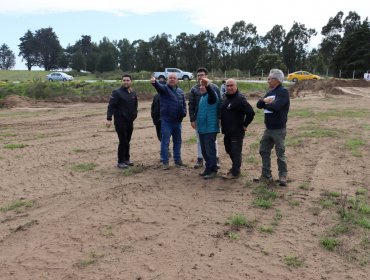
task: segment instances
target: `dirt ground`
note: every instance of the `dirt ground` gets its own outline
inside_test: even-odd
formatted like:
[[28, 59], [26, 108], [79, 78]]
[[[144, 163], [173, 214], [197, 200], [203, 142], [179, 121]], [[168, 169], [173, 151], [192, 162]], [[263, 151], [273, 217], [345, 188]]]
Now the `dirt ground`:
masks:
[[[196, 157], [194, 134], [187, 117], [183, 124], [183, 159], [190, 167], [177, 168], [171, 163], [171, 170], [162, 170], [159, 161], [159, 145], [150, 117], [150, 101], [141, 101], [132, 140], [131, 155], [136, 167], [123, 171], [116, 168], [117, 137], [113, 128], [105, 129], [106, 104], [99, 103], [67, 104], [46, 104], [0, 110], [0, 260], [0, 279], [127, 279], [131, 280], [176, 279], [368, 279], [370, 272], [370, 247], [357, 248], [358, 240], [369, 238], [369, 229], [359, 228], [342, 236], [343, 244], [341, 250], [329, 251], [320, 246], [320, 239], [339, 219], [335, 209], [320, 207], [319, 201], [324, 191], [335, 192], [354, 197], [359, 188], [367, 190], [367, 201], [369, 201], [370, 155], [370, 115], [368, 90], [363, 96], [341, 95], [327, 95], [321, 91], [317, 94], [311, 92], [291, 100], [286, 154], [288, 159], [289, 181], [288, 188], [272, 187], [277, 194], [271, 208], [265, 209], [254, 205], [258, 184], [252, 182], [252, 178], [259, 175], [261, 166], [257, 143], [264, 129], [262, 113], [258, 111], [255, 121], [251, 124], [244, 143], [242, 177], [233, 181], [225, 181], [221, 177], [208, 181], [203, 180], [193, 167]], [[249, 227], [232, 228], [227, 222], [232, 214], [242, 214], [251, 222]], [[221, 164], [220, 173], [226, 173], [231, 163], [224, 150], [221, 134], [218, 141]], [[362, 139], [365, 144], [359, 147], [360, 156], [354, 156], [344, 143], [351, 138]], [[295, 256], [302, 264], [296, 266], [288, 263], [289, 256]], [[325, 129], [334, 133], [318, 137], [315, 130]], [[23, 148], [8, 149], [8, 144], [25, 144]], [[277, 176], [276, 159], [273, 155], [273, 173]], [[20, 207], [7, 207], [17, 201]], [[254, 108], [257, 100], [249, 99]]]

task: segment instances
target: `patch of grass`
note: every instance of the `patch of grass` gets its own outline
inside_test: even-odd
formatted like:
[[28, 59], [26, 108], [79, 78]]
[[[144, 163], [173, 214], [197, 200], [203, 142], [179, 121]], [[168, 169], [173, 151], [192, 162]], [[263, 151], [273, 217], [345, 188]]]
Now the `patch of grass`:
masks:
[[192, 135], [189, 139], [188, 138], [186, 142], [188, 145], [192, 145], [197, 143], [197, 139], [195, 135], [193, 137]]
[[92, 163], [85, 163], [81, 164], [77, 164], [72, 166], [71, 169], [76, 172], [84, 172], [94, 170], [97, 165], [98, 164]]
[[254, 206], [266, 209], [268, 209], [272, 207], [272, 201], [271, 199], [257, 198], [253, 200], [253, 204]]
[[0, 137], [13, 137], [18, 135], [14, 133], [0, 133]]
[[302, 190], [309, 190], [309, 182], [302, 182], [299, 186], [298, 184], [298, 188]]
[[320, 244], [326, 249], [330, 251], [332, 251], [341, 243], [338, 239], [330, 237], [324, 237], [320, 239]]
[[244, 186], [247, 188], [251, 188], [253, 186], [253, 182], [252, 182], [248, 180], [246, 181]]
[[350, 227], [349, 229], [348, 225], [344, 224], [339, 224], [335, 226], [328, 231], [328, 232], [330, 235], [331, 236], [336, 237], [340, 235], [341, 234], [342, 234], [346, 233], [350, 231]]
[[308, 210], [315, 216], [317, 216], [321, 213], [322, 209], [319, 207], [312, 207]]
[[297, 110], [293, 110], [289, 111], [289, 117], [290, 117], [307, 118], [312, 117], [316, 114], [311, 110], [307, 109], [295, 109]]
[[78, 153], [85, 153], [86, 151], [87, 150], [81, 149], [76, 148], [78, 149], [73, 149], [73, 152]]
[[297, 146], [301, 146], [303, 142], [303, 140], [301, 138], [297, 137], [287, 137], [285, 142], [285, 146], [293, 146], [293, 147]]
[[254, 189], [252, 193], [255, 195], [256, 195], [256, 197], [253, 201], [253, 204], [254, 206], [266, 209], [271, 208], [274, 199], [275, 200], [277, 197], [277, 193], [269, 189], [262, 185], [260, 185], [255, 189]]
[[288, 201], [289, 205], [293, 208], [300, 205], [300, 202], [296, 200], [289, 199]]
[[144, 171], [144, 167], [139, 165], [131, 167], [130, 167], [126, 169], [125, 168], [122, 172], [122, 175], [126, 177], [131, 176], [135, 174], [136, 174], [140, 173]]
[[370, 229], [370, 220], [364, 217], [363, 217], [359, 219], [358, 222], [359, 226], [360, 226], [366, 229]]
[[324, 199], [320, 199], [320, 201], [319, 202], [322, 207], [322, 208], [327, 209], [333, 208], [334, 206], [334, 202], [332, 200]]
[[247, 225], [247, 220], [245, 216], [246, 215], [240, 214], [233, 214], [228, 218], [227, 223], [227, 224], [231, 225], [236, 226], [238, 227]]
[[256, 151], [258, 150], [260, 145], [260, 141], [259, 140], [255, 140], [257, 141], [252, 142], [249, 146], [251, 152]]
[[322, 194], [323, 196], [331, 198], [333, 197], [336, 198], [341, 196], [342, 195], [338, 192], [334, 191], [324, 191]]
[[357, 207], [359, 213], [363, 214], [368, 215], [370, 214], [370, 205], [362, 203], [359, 203], [358, 205], [358, 209]]
[[349, 119], [356, 118], [366, 118], [369, 116], [369, 112], [365, 111], [353, 110], [327, 110], [329, 111], [318, 112], [316, 115], [317, 118], [321, 120], [326, 120], [332, 117], [351, 118]]
[[27, 207], [25, 208], [32, 207], [34, 202], [30, 200], [16, 200], [2, 207], [0, 207], [0, 212], [5, 212], [17, 209], [23, 207]]
[[4, 145], [5, 150], [6, 149], [10, 149], [11, 150], [23, 148], [29, 146], [25, 144], [6, 144], [8, 145]]
[[362, 188], [358, 188], [356, 191], [356, 195], [366, 195], [368, 191], [366, 190], [368, 189]]
[[314, 127], [310, 128], [303, 128], [304, 132], [303, 130], [300, 135], [302, 137], [306, 137], [321, 138], [328, 137], [333, 138], [338, 137], [339, 133], [339, 131], [334, 129], [328, 129], [320, 127]]
[[73, 265], [76, 266], [76, 267], [82, 269], [97, 262], [99, 258], [101, 258], [104, 256], [98, 254], [93, 251], [91, 252], [90, 252], [88, 257], [89, 258], [80, 260]]
[[304, 260], [293, 254], [289, 254], [283, 258], [283, 262], [290, 267], [292, 267], [296, 268], [300, 267], [304, 264]]
[[246, 162], [251, 164], [255, 164], [259, 163], [259, 159], [252, 155], [248, 155], [246, 158]]
[[352, 155], [356, 157], [361, 157], [362, 155], [360, 151], [359, 150], [360, 147], [365, 145], [366, 144], [363, 140], [355, 138], [351, 138], [353, 139], [348, 139], [345, 143], [345, 147], [351, 150]]
[[267, 233], [272, 234], [274, 231], [273, 227], [269, 226], [261, 226], [259, 229], [260, 232], [263, 233]]

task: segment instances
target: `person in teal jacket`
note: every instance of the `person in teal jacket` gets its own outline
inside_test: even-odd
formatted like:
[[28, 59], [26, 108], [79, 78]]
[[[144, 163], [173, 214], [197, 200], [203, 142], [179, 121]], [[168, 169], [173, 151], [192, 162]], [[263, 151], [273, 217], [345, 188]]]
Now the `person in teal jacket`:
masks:
[[217, 94], [214, 89], [211, 85], [210, 80], [206, 78], [202, 78], [200, 81], [200, 93], [202, 94], [199, 102], [198, 109], [196, 116], [196, 128], [199, 134], [200, 142], [202, 153], [203, 158], [205, 161], [205, 169], [202, 173], [198, 174], [205, 179], [211, 179], [216, 177], [218, 169], [217, 164], [216, 140], [217, 134], [220, 130], [218, 117], [219, 103], [220, 102]]

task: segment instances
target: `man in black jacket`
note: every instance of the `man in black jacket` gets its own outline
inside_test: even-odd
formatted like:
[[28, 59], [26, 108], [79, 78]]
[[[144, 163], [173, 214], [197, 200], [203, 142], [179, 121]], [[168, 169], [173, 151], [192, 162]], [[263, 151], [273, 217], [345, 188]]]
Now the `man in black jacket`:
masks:
[[138, 110], [138, 102], [136, 93], [132, 90], [131, 85], [132, 79], [130, 75], [126, 74], [122, 76], [122, 86], [112, 92], [109, 102], [107, 112], [107, 119], [106, 126], [109, 128], [112, 122], [112, 116], [114, 116], [114, 123], [117, 134], [119, 139], [118, 152], [118, 162], [117, 167], [122, 169], [134, 165], [130, 160], [130, 142], [133, 130], [133, 123], [137, 116]]
[[225, 97], [221, 105], [221, 120], [222, 132], [224, 135], [224, 144], [226, 152], [228, 153], [232, 162], [232, 167], [228, 173], [222, 178], [227, 179], [234, 179], [240, 177], [240, 170], [242, 159], [242, 154], [243, 140], [248, 126], [253, 120], [255, 114], [253, 109], [244, 95], [239, 92], [235, 79], [228, 79], [226, 82], [226, 91]]
[[286, 186], [287, 182], [287, 163], [285, 155], [285, 148], [286, 126], [290, 104], [289, 93], [282, 85], [284, 79], [284, 75], [282, 71], [278, 69], [272, 69], [268, 77], [269, 90], [264, 97], [257, 102], [257, 108], [264, 109], [264, 116], [266, 128], [260, 142], [260, 153], [262, 160], [262, 175], [254, 181], [263, 181], [267, 183], [272, 183], [273, 181], [271, 170], [271, 149], [275, 146], [279, 176], [279, 186]]

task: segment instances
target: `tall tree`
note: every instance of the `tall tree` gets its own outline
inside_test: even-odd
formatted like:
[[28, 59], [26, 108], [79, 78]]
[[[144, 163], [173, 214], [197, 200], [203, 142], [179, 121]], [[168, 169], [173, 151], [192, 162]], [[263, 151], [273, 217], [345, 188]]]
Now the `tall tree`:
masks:
[[304, 24], [296, 23], [295, 21], [291, 29], [287, 34], [283, 44], [283, 60], [290, 73], [303, 68], [307, 54], [307, 49], [310, 38], [314, 35], [316, 35], [316, 31], [313, 29], [307, 29]]
[[344, 35], [345, 36], [354, 31], [360, 28], [361, 28], [361, 19], [359, 15], [355, 12], [350, 11], [349, 13], [343, 21]]
[[0, 69], [3, 70], [8, 70], [14, 67], [15, 65], [15, 57], [14, 53], [9, 47], [9, 46], [4, 43], [0, 47]]
[[18, 55], [22, 57], [22, 61], [26, 60], [26, 64], [28, 71], [31, 71], [32, 67], [38, 65], [38, 61], [39, 59], [37, 49], [36, 41], [33, 33], [29, 30], [28, 30], [23, 37], [20, 38], [21, 43], [18, 46], [20, 51]]
[[37, 55], [39, 57], [38, 66], [43, 67], [47, 71], [58, 68], [58, 58], [61, 52], [62, 52], [62, 48], [60, 44], [57, 36], [51, 27], [47, 28], [42, 28], [35, 31], [35, 35]]
[[342, 38], [341, 34], [343, 29], [342, 22], [343, 12], [339, 11], [335, 17], [331, 17], [326, 25], [322, 29], [321, 33], [324, 37], [320, 45], [319, 53], [322, 58], [327, 69], [331, 68], [332, 61], [336, 48], [340, 45]]
[[265, 53], [261, 55], [258, 58], [256, 65], [256, 69], [263, 72], [268, 74], [271, 69], [277, 68], [283, 71], [284, 72], [286, 72], [286, 67], [283, 62], [281, 57], [276, 53]]
[[150, 38], [149, 41], [153, 62], [161, 69], [165, 68], [168, 65], [173, 65], [176, 59], [174, 53], [175, 55], [173, 48], [171, 44], [171, 35], [168, 35], [164, 33], [161, 34]]
[[219, 32], [216, 37], [215, 41], [218, 48], [220, 52], [221, 68], [222, 71], [228, 70], [233, 68], [232, 61], [232, 38], [228, 27], [224, 27], [224, 29]]
[[78, 71], [79, 72], [86, 69], [86, 58], [84, 54], [81, 50], [79, 50], [72, 54], [71, 59], [71, 68]]
[[275, 25], [271, 30], [267, 32], [265, 36], [263, 37], [263, 41], [267, 49], [270, 53], [282, 54], [282, 50], [284, 39], [285, 41], [286, 32], [283, 27], [282, 25]]
[[362, 24], [360, 28], [357, 28], [353, 31], [346, 34], [343, 39], [341, 44], [337, 49], [334, 56], [333, 62], [337, 73], [341, 70], [343, 76], [352, 77], [353, 70], [358, 73], [365, 72], [369, 70], [370, 60], [370, 27], [369, 23], [366, 18]]
[[135, 66], [135, 50], [132, 45], [131, 45], [129, 40], [125, 39], [119, 40], [119, 41], [117, 46], [119, 50], [119, 66], [122, 71], [126, 72], [133, 71]]
[[135, 68], [136, 71], [143, 71], [147, 70], [152, 71], [156, 69], [156, 67], [153, 62], [152, 56], [150, 52], [150, 45], [149, 43], [144, 41], [145, 40], [135, 40], [132, 44], [135, 50], [135, 59], [136, 63]]

